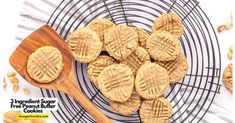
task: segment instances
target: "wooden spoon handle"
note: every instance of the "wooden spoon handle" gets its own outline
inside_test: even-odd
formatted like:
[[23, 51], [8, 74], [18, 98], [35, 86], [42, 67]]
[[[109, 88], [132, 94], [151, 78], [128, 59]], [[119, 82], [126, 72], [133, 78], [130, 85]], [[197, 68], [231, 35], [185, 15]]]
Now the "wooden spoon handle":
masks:
[[77, 84], [74, 78], [74, 73], [72, 70], [69, 75], [67, 79], [59, 86], [58, 90], [64, 91], [66, 93], [75, 99], [89, 114], [95, 119], [97, 123], [112, 123], [109, 118], [102, 113], [98, 108], [94, 106], [90, 100], [81, 92], [80, 88]]

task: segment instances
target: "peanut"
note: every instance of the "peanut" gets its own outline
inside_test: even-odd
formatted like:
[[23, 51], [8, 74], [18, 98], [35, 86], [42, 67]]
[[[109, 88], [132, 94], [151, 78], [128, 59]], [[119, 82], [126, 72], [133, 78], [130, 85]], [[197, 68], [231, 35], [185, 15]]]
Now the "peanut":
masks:
[[16, 72], [12, 71], [10, 71], [7, 73], [7, 77], [11, 77], [16, 75]]
[[29, 94], [30, 92], [28, 88], [23, 88], [23, 93], [25, 94]]
[[15, 76], [11, 76], [7, 78], [13, 83], [14, 85], [14, 83], [18, 83], [19, 81]]
[[18, 83], [14, 83], [12, 87], [12, 88], [14, 92], [18, 91], [19, 88], [19, 84]]

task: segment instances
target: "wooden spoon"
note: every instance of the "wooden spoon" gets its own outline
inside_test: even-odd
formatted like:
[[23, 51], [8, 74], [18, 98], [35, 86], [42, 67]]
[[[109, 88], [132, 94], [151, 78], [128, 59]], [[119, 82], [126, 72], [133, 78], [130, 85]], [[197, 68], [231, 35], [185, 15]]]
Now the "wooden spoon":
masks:
[[[99, 123], [111, 123], [111, 121], [98, 109], [93, 105], [90, 101], [82, 92], [75, 79], [74, 71], [72, 67], [72, 55], [69, 48], [67, 46], [63, 39], [49, 26], [45, 25], [35, 31], [31, 34], [25, 39], [23, 41], [16, 49], [13, 53], [10, 58], [10, 63], [17, 72], [30, 83], [35, 86], [46, 89], [50, 89], [62, 91], [62, 92], [66, 93], [71, 96], [88, 112], [89, 112], [92, 117]], [[37, 49], [43, 46], [53, 46], [59, 49], [60, 50], [63, 57], [64, 68], [57, 79], [50, 83], [40, 83], [32, 79], [27, 72], [26, 68], [27, 62], [29, 55]]]

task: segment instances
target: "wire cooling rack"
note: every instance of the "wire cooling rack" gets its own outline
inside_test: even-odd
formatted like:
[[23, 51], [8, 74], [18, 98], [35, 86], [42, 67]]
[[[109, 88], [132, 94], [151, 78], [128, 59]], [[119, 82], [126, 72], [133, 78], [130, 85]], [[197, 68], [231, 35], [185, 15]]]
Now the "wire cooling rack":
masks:
[[[185, 77], [180, 82], [173, 84], [164, 96], [169, 100], [170, 100], [173, 108], [173, 114], [169, 122], [183, 123], [204, 121], [203, 118], [213, 101], [216, 94], [219, 93], [220, 87], [219, 82], [221, 70], [221, 59], [218, 41], [214, 30], [207, 16], [200, 7], [198, 2], [194, 0], [115, 0], [62, 0], [51, 15], [47, 23], [53, 27], [64, 39], [77, 28], [83, 27], [95, 18], [100, 17], [106, 18], [117, 24], [123, 24], [140, 27], [150, 32], [154, 19], [163, 13], [172, 12], [176, 13], [181, 19], [184, 26], [184, 33], [180, 40], [182, 50], [188, 59], [189, 69]], [[139, 115], [137, 113], [130, 116], [124, 116], [114, 113], [110, 108], [106, 98], [102, 95], [95, 85], [88, 79], [86, 70], [87, 64], [82, 64], [76, 61], [75, 65], [77, 81], [85, 95], [112, 120], [116, 122], [123, 122], [136, 123], [141, 122]], [[65, 123], [90, 123], [95, 122], [89, 114], [77, 103], [70, 97], [59, 91], [40, 89], [44, 97], [56, 97], [59, 101], [58, 111], [52, 113], [58, 122]]]

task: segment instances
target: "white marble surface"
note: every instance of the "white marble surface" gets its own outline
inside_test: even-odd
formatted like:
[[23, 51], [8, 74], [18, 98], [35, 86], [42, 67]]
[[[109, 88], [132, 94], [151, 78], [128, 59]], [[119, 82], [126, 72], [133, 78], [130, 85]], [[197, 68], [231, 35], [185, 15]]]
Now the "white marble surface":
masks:
[[[0, 4], [0, 13], [1, 17], [0, 22], [0, 32], [1, 36], [0, 41], [1, 42], [0, 49], [0, 78], [2, 82], [3, 77], [6, 76], [6, 72], [13, 70], [8, 61], [10, 55], [16, 47], [20, 42], [15, 41], [15, 36], [18, 34], [17, 29], [17, 25], [19, 22], [19, 16], [21, 9], [21, 0], [11, 0], [9, 1], [5, 1]], [[233, 10], [233, 15], [235, 20], [235, 0], [197, 0], [201, 3], [199, 4], [208, 16], [212, 23], [214, 28], [215, 28], [222, 23], [225, 23], [228, 19]], [[219, 107], [214, 105], [211, 106], [211, 111], [215, 113], [210, 113], [204, 117], [207, 119], [210, 119], [211, 122], [216, 123], [226, 123], [225, 121], [220, 119], [219, 116], [230, 118], [232, 118], [232, 113], [234, 116], [234, 104], [232, 101], [232, 94], [226, 90], [224, 86], [220, 80], [220, 83], [222, 86], [220, 90], [220, 94], [216, 95], [215, 102], [223, 107]], [[16, 93], [11, 91], [11, 86], [8, 86], [4, 89], [0, 89], [1, 104], [0, 111], [2, 117], [3, 111], [8, 110], [9, 106], [8, 102], [9, 98], [20, 97], [41, 97], [41, 93], [39, 89], [27, 83], [24, 79], [17, 75], [20, 80], [20, 87], [27, 87], [31, 89], [30, 95], [25, 95], [21, 90]], [[233, 30], [226, 31], [217, 35], [221, 49], [222, 69], [228, 64], [232, 62], [227, 59], [227, 52], [229, 48], [234, 44], [235, 40], [235, 28], [231, 29]], [[49, 123], [55, 123], [54, 119], [52, 116], [49, 120]]]

